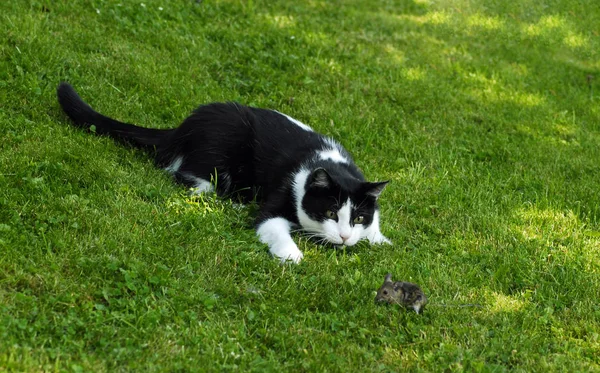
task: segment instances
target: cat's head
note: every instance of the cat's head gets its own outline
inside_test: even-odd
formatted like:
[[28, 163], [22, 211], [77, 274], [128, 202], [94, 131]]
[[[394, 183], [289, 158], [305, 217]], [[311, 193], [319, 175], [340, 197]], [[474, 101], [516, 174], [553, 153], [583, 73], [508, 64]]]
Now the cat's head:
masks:
[[318, 240], [322, 240], [337, 245], [352, 246], [375, 230], [379, 232], [379, 214], [377, 200], [388, 182], [368, 182], [352, 177], [342, 177], [331, 174], [323, 168], [317, 168], [311, 171], [306, 171], [306, 180], [303, 185], [296, 185], [297, 211], [299, 222], [303, 230]]

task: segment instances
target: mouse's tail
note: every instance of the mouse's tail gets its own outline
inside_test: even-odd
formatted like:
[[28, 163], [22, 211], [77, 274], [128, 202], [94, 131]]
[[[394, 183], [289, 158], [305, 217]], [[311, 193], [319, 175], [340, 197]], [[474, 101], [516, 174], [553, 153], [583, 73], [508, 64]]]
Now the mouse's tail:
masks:
[[138, 147], [145, 148], [152, 148], [160, 145], [161, 141], [170, 134], [173, 130], [166, 130], [145, 128], [130, 124], [125, 123], [112, 119], [97, 112], [81, 99], [81, 98], [69, 83], [62, 82], [57, 89], [58, 100], [63, 110], [77, 126], [88, 129], [100, 135], [107, 135], [117, 140], [124, 141]]

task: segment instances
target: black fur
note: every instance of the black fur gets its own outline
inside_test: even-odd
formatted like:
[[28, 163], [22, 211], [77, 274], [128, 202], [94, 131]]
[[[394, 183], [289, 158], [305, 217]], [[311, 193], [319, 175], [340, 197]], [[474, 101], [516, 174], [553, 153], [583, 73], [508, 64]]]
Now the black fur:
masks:
[[88, 128], [95, 125], [95, 134], [109, 136], [136, 146], [154, 151], [156, 166], [167, 169], [178, 157], [183, 156], [183, 160], [175, 175], [176, 180], [189, 186], [194, 186], [194, 176], [215, 183], [219, 195], [236, 195], [243, 201], [258, 200], [260, 208], [257, 224], [271, 217], [282, 217], [295, 224], [299, 224], [294, 198], [292, 180], [294, 173], [303, 167], [314, 171], [307, 181], [307, 192], [302, 204], [303, 209], [316, 220], [322, 220], [327, 209], [335, 211], [339, 207], [336, 202], [350, 197], [357, 209], [352, 216], [364, 215], [366, 225], [371, 224], [377, 204], [376, 200], [385, 183], [368, 183], [347, 152], [341, 146], [336, 145], [341, 154], [349, 163], [339, 163], [314, 157], [317, 152], [331, 146], [331, 140], [315, 132], [306, 130], [293, 123], [286, 116], [274, 111], [244, 106], [236, 103], [212, 103], [198, 107], [178, 128], [165, 130], [144, 128], [114, 120], [98, 113], [83, 101], [69, 84], [61, 83], [57, 91], [59, 102], [65, 112], [77, 126]]
[[95, 111], [81, 99], [72, 86], [66, 83], [61, 83], [57, 90], [57, 94], [59, 102], [64, 111], [73, 121], [76, 125], [86, 128], [90, 128], [93, 124], [95, 133], [102, 135], [109, 135], [118, 140], [127, 142], [142, 148], [154, 147], [159, 145], [175, 130], [161, 130], [144, 128], [133, 125], [120, 122], [107, 117]]

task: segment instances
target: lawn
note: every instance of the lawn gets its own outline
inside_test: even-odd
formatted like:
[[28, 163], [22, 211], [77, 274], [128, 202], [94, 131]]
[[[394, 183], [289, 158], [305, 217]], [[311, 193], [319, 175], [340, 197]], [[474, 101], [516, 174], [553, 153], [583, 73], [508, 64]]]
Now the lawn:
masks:
[[[0, 345], [0, 371], [333, 371], [600, 371], [600, 8], [595, 0], [447, 0], [249, 1], [6, 0], [0, 2]], [[343, 142], [370, 180], [392, 180], [381, 197], [382, 231], [395, 243], [391, 246], [360, 245], [343, 250], [320, 247], [301, 237], [296, 238], [306, 257], [300, 265], [280, 265], [257, 239], [252, 226], [255, 206], [243, 207], [211, 195], [191, 197], [144, 153], [72, 127], [58, 106], [55, 91], [59, 81], [69, 81], [92, 106], [112, 117], [157, 129], [177, 126], [197, 105], [213, 101], [233, 101], [282, 111]], [[373, 303], [375, 293], [386, 273], [420, 284], [431, 301], [423, 316]]]

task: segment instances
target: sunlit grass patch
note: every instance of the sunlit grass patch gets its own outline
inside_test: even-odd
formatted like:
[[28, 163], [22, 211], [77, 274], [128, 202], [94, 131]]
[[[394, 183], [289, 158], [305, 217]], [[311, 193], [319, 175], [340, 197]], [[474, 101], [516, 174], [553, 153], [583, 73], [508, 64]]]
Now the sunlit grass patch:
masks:
[[507, 313], [524, 311], [527, 305], [526, 301], [522, 299], [517, 299], [522, 297], [506, 296], [508, 295], [496, 293], [492, 295], [493, 299], [492, 303], [489, 307], [490, 312], [497, 313]]
[[504, 22], [501, 18], [497, 17], [488, 17], [480, 14], [476, 14], [468, 17], [468, 25], [472, 27], [476, 30], [478, 29], [482, 29], [487, 31], [500, 30], [504, 27]]
[[294, 17], [289, 15], [265, 15], [265, 17], [268, 21], [269, 22], [274, 25], [281, 28], [286, 28], [293, 27], [296, 25], [296, 21]]

